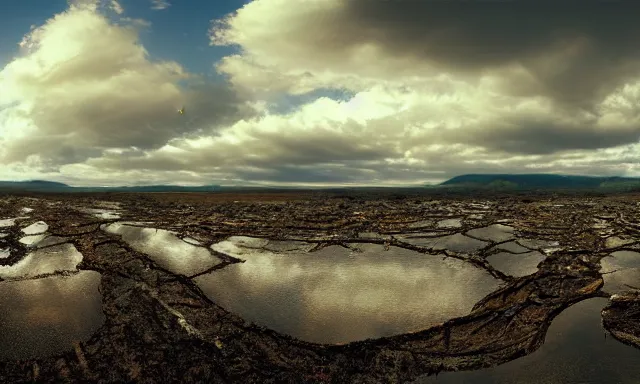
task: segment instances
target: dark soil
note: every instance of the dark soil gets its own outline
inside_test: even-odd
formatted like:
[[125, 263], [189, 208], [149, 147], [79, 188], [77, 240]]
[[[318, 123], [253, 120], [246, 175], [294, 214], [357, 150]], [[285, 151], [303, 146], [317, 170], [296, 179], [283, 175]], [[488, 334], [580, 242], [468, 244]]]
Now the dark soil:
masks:
[[[635, 236], [640, 229], [639, 210], [634, 196], [550, 196], [546, 195], [485, 197], [367, 194], [348, 195], [307, 192], [270, 194], [89, 194], [0, 196], [0, 219], [21, 216], [20, 207], [28, 206], [36, 210], [20, 221], [20, 227], [41, 220], [49, 224], [49, 233], [67, 238], [85, 257], [78, 269], [100, 271], [105, 323], [88, 341], [79, 343], [62, 355], [24, 361], [0, 361], [0, 382], [72, 382], [343, 383], [396, 383], [447, 370], [474, 369], [496, 365], [530, 353], [540, 347], [552, 319], [571, 304], [593, 296], [609, 296], [600, 290], [604, 283], [598, 267], [601, 258], [616, 250], [639, 250], [640, 241], [610, 249], [604, 248], [607, 236]], [[198, 238], [205, 248], [234, 234], [281, 240], [299, 240], [316, 244], [316, 249], [335, 244], [347, 247], [352, 243], [373, 243], [401, 247], [437, 257], [449, 257], [464, 260], [504, 281], [503, 287], [478, 302], [470, 314], [418, 332], [340, 345], [321, 345], [304, 342], [246, 322], [208, 299], [188, 276], [177, 275], [158, 266], [150, 258], [126, 245], [119, 237], [102, 232], [99, 225], [116, 221], [152, 221], [151, 227], [178, 231], [181, 237]], [[436, 231], [439, 237], [487, 226], [505, 219], [516, 229], [517, 238], [533, 238], [559, 242], [559, 247], [542, 262], [537, 273], [517, 279], [493, 268], [486, 260], [496, 241], [472, 255], [418, 246], [403, 241], [404, 235]], [[615, 337], [640, 346], [640, 301], [635, 294], [614, 301], [603, 313], [604, 325]], [[75, 207], [96, 207], [99, 201], [121, 202], [122, 219], [98, 220]], [[0, 249], [10, 247], [14, 251], [9, 259], [0, 260], [0, 264], [13, 264], [28, 252], [19, 241], [19, 227], [12, 227], [0, 242]], [[455, 217], [467, 217], [462, 228], [448, 229], [436, 228], [435, 221]], [[213, 269], [243, 261], [211, 251], [226, 261]], [[605, 229], [593, 227], [595, 217], [607, 224]], [[377, 232], [380, 237], [362, 238], [358, 233]]]

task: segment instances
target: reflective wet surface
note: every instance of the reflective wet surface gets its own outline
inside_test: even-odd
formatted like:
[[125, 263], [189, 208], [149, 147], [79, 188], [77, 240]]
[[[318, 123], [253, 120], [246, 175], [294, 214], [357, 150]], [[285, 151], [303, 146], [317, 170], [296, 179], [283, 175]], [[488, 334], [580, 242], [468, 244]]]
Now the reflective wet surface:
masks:
[[165, 230], [150, 228], [143, 228], [131, 226], [120, 223], [115, 223], [102, 227], [106, 232], [121, 235], [123, 240], [129, 244], [135, 249], [146, 254], [161, 266], [175, 273], [186, 275], [192, 275], [203, 272], [221, 262], [219, 259], [211, 254], [206, 248], [197, 246], [182, 240], [169, 231]]
[[546, 254], [550, 254], [554, 252], [562, 249], [558, 241], [551, 241], [536, 239], [532, 239], [524, 238], [522, 239], [518, 239], [517, 242], [519, 244], [530, 249], [538, 249], [542, 250]]
[[443, 384], [454, 383], [546, 383], [550, 384], [563, 383], [638, 383], [640, 379], [640, 350], [621, 343], [610, 337], [605, 338], [601, 323], [600, 311], [607, 303], [607, 299], [595, 298], [577, 303], [565, 310], [554, 319], [547, 333], [544, 344], [536, 351], [529, 355], [495, 367], [474, 371], [448, 372], [435, 376], [427, 377], [417, 380], [416, 383], [439, 383]]
[[504, 243], [495, 246], [496, 250], [497, 249], [503, 250], [514, 253], [527, 253], [531, 250], [519, 244], [515, 241], [511, 241]]
[[35, 251], [28, 254], [22, 259], [12, 265], [0, 266], [0, 277], [4, 279], [11, 279], [31, 277], [65, 271], [75, 271], [78, 263], [82, 260], [82, 256], [75, 248], [72, 244], [63, 244]]
[[[323, 343], [344, 343], [350, 341], [386, 336], [424, 329], [457, 316], [466, 315], [478, 300], [498, 287], [499, 282], [484, 271], [459, 260], [418, 253], [394, 247], [385, 252], [383, 246], [370, 244], [351, 244], [361, 250], [355, 251], [337, 246], [330, 246], [316, 252], [304, 253], [299, 250], [309, 246], [303, 243], [283, 242], [269, 242], [261, 239], [237, 238], [216, 245], [215, 249], [246, 260], [246, 263], [234, 264], [213, 273], [196, 278], [196, 282], [212, 300], [229, 310], [239, 314], [245, 319], [304, 340]], [[255, 249], [261, 246], [272, 251]], [[286, 252], [276, 255], [273, 251]]]
[[628, 290], [633, 287], [640, 288], [640, 253], [628, 251], [613, 252], [610, 256], [604, 257], [601, 261], [601, 270], [605, 283], [603, 290], [611, 294], [617, 293]]
[[90, 214], [95, 217], [101, 219], [117, 219], [121, 217], [119, 213], [115, 210], [113, 209], [91, 208], [85, 208], [81, 210], [86, 213]]
[[462, 220], [458, 218], [453, 218], [455, 219], [448, 219], [442, 220], [437, 223], [437, 227], [442, 228], [458, 228], [462, 226]]
[[41, 221], [32, 224], [22, 229], [22, 232], [28, 235], [32, 235], [39, 234], [44, 232], [48, 230], [48, 226], [45, 222]]
[[474, 229], [467, 232], [468, 235], [485, 240], [489, 240], [499, 242], [511, 239], [515, 237], [513, 233], [514, 229], [512, 227], [501, 224], [495, 224], [490, 226], [482, 228]]
[[13, 218], [9, 218], [11, 219], [0, 219], [0, 228], [4, 228], [13, 226], [14, 224], [15, 226], [15, 219]]
[[529, 252], [523, 254], [501, 253], [489, 256], [485, 259], [490, 262], [490, 264], [500, 271], [511, 276], [517, 277], [529, 275], [534, 273], [538, 270], [537, 266], [541, 261], [545, 259], [545, 256], [538, 252]]
[[20, 238], [19, 242], [29, 247], [34, 247], [36, 246], [43, 240], [48, 236], [44, 234], [40, 234], [38, 235], [30, 235]]
[[488, 245], [488, 242], [483, 241], [471, 238], [458, 233], [452, 235], [440, 237], [423, 238], [411, 236], [402, 237], [402, 240], [410, 244], [433, 248], [434, 249], [446, 249], [458, 252], [474, 252]]
[[[439, 380], [448, 377], [465, 382], [626, 382], [638, 373], [624, 371], [632, 364], [626, 354], [607, 349], [599, 324], [599, 307], [583, 316], [572, 307], [554, 320], [558, 306], [602, 294], [599, 271], [605, 245], [631, 244], [640, 232], [640, 209], [634, 196], [627, 205], [615, 200], [596, 202], [582, 197], [567, 199], [546, 198], [521, 204], [522, 197], [451, 199], [317, 195], [276, 202], [265, 196], [246, 198], [239, 195], [126, 194], [35, 198], [9, 197], [0, 201], [0, 220], [8, 220], [0, 229], [0, 255], [12, 253], [0, 261], [0, 285], [0, 358], [48, 356], [41, 359], [0, 363], [0, 382], [32, 382], [38, 371], [43, 382], [68, 378], [72, 381], [228, 382], [406, 382], [429, 372], [479, 368], [497, 362], [505, 365], [483, 371], [440, 374]], [[616, 254], [602, 261], [608, 283], [622, 273], [635, 274], [637, 254]], [[636, 336], [632, 326], [637, 307], [629, 305], [625, 310], [632, 315], [625, 323], [621, 314], [610, 316], [610, 329]], [[398, 336], [328, 348], [285, 337], [281, 333], [320, 343], [339, 343], [394, 335]], [[553, 324], [545, 345], [533, 355], [509, 362], [544, 340], [549, 324]], [[101, 271], [94, 282], [80, 282], [88, 271]], [[555, 252], [540, 265], [541, 273], [525, 279], [512, 279], [535, 272], [540, 261]], [[124, 226], [117, 216], [142, 227]], [[100, 328], [103, 308], [108, 326]], [[249, 320], [270, 329], [249, 327]], [[583, 324], [585, 318], [593, 320], [594, 328]], [[474, 315], [460, 318], [477, 305]], [[22, 213], [21, 207], [32, 207], [34, 211]]]
[[100, 274], [92, 271], [83, 271], [74, 275], [63, 277], [52, 277], [29, 280], [0, 282], [0, 359], [15, 359], [45, 356], [72, 349], [74, 341], [85, 341], [105, 322], [101, 307], [101, 297], [98, 290], [100, 282]]
[[613, 236], [606, 239], [605, 246], [608, 248], [616, 247], [628, 244], [633, 243], [635, 240], [631, 238], [624, 238], [617, 236]]

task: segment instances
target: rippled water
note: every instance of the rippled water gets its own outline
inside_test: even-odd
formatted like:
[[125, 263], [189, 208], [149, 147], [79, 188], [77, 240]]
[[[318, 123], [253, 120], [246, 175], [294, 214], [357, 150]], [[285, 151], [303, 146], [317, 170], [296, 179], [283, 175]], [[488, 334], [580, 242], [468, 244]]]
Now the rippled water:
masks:
[[249, 247], [263, 246], [276, 250], [289, 250], [284, 255], [244, 248], [237, 241], [219, 243], [216, 248], [246, 260], [245, 263], [231, 265], [221, 270], [200, 277], [194, 280], [212, 300], [248, 320], [307, 341], [326, 343], [339, 343], [386, 336], [424, 329], [451, 318], [467, 314], [478, 300], [498, 288], [499, 282], [484, 271], [462, 261], [418, 253], [394, 247], [385, 252], [381, 245], [357, 244], [362, 252], [356, 252], [337, 246], [328, 247], [317, 252], [307, 253], [297, 250], [304, 245], [287, 242], [270, 242], [255, 238]]

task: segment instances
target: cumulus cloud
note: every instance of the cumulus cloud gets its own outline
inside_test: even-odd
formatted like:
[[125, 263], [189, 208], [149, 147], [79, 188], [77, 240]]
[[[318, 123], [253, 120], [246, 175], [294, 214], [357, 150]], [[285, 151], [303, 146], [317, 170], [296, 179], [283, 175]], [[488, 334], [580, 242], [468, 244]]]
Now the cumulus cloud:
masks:
[[[630, 148], [640, 139], [639, 104], [640, 50], [631, 37], [638, 34], [640, 26], [633, 18], [640, 6], [631, 2], [609, 3], [589, 1], [577, 5], [573, 2], [508, 2], [364, 1], [301, 1], [284, 6], [283, 0], [255, 0], [227, 17], [214, 21], [209, 32], [212, 46], [238, 46], [241, 52], [224, 58], [216, 67], [238, 88], [262, 98], [281, 92], [302, 94], [321, 89], [346, 89], [355, 92], [350, 117], [366, 108], [379, 111], [390, 108], [385, 116], [370, 117], [361, 127], [359, 138], [343, 136], [348, 140], [378, 144], [387, 151], [374, 164], [359, 168], [375, 171], [380, 178], [411, 180], [414, 169], [440, 171], [443, 177], [466, 172], [578, 171], [589, 174], [636, 173], [632, 158], [622, 159], [607, 149]], [[372, 95], [387, 102], [363, 106]]]
[[421, 75], [425, 73], [452, 72], [462, 76], [471, 76], [489, 72], [511, 71], [510, 77], [519, 81], [505, 83], [505, 91], [532, 95], [545, 94], [559, 101], [576, 104], [592, 102], [639, 73], [638, 67], [640, 50], [630, 37], [638, 34], [640, 27], [634, 17], [640, 6], [633, 2], [608, 3], [588, 1], [579, 4], [569, 1], [539, 3], [527, 1], [499, 2], [473, 1], [381, 1], [355, 0], [301, 1], [287, 7], [283, 0], [257, 0], [245, 6], [236, 13], [214, 23], [210, 32], [212, 45], [236, 44], [243, 48], [245, 54], [229, 58], [221, 64], [221, 69], [235, 75], [248, 68], [263, 69], [263, 76], [271, 78], [295, 78], [306, 74], [320, 84], [334, 77], [344, 78], [356, 72], [359, 77], [382, 77], [389, 79]]
[[[631, 2], [567, 2], [405, 1], [334, 0], [314, 1], [255, 0], [223, 18], [214, 20], [208, 33], [212, 47], [233, 46], [236, 52], [214, 64], [229, 83], [213, 85], [187, 72], [177, 62], [152, 60], [138, 40], [139, 23], [113, 24], [100, 11], [106, 3], [118, 15], [114, 2], [75, 0], [68, 11], [32, 30], [21, 43], [23, 53], [0, 72], [0, 105], [0, 161], [15, 167], [58, 173], [60, 179], [111, 185], [113, 180], [136, 182], [224, 183], [381, 184], [418, 184], [473, 172], [571, 173], [640, 175], [640, 49], [633, 38], [640, 30], [633, 16], [640, 7]], [[278, 102], [287, 98], [305, 101], [285, 110]], [[188, 106], [185, 116], [175, 113], [183, 105]]]
[[118, 1], [114, 0], [111, 0], [111, 1], [109, 4], [110, 9], [113, 10], [116, 14], [120, 15], [124, 13], [124, 9], [123, 8]]
[[[498, 123], [490, 111], [481, 116], [478, 111], [489, 108], [496, 101], [477, 98], [462, 99], [471, 110], [457, 109], [460, 98], [424, 96], [421, 92], [409, 92], [378, 87], [342, 102], [321, 98], [291, 113], [280, 115], [266, 114], [236, 123], [220, 131], [218, 136], [171, 140], [167, 146], [155, 151], [128, 151], [124, 153], [114, 153], [88, 161], [86, 165], [100, 171], [121, 172], [131, 167], [146, 170], [150, 173], [169, 171], [176, 172], [195, 172], [212, 180], [225, 180], [232, 178], [268, 183], [339, 184], [418, 184], [428, 181], [435, 181], [468, 172], [554, 172], [571, 171], [583, 174], [620, 174], [620, 163], [634, 159], [633, 151], [629, 149], [624, 157], [617, 146], [616, 151], [588, 148], [575, 152], [554, 153], [534, 147], [522, 151], [515, 148], [494, 149], [478, 136], [467, 138], [469, 120], [478, 125], [483, 121], [474, 121], [479, 115], [489, 122]], [[640, 167], [624, 166], [625, 173], [637, 171]]]
[[[104, 149], [133, 147], [150, 149], [162, 147], [168, 140], [195, 131], [214, 128], [219, 124], [232, 122], [242, 109], [237, 95], [222, 85], [200, 85], [182, 86], [181, 82], [198, 80], [174, 61], [150, 61], [147, 51], [138, 41], [138, 32], [134, 25], [115, 25], [97, 10], [95, 1], [75, 1], [68, 10], [50, 19], [43, 26], [33, 29], [21, 42], [22, 52], [0, 72], [0, 105], [8, 105], [0, 114], [0, 161], [7, 163], [25, 161], [30, 157], [36, 157], [50, 166], [80, 162], [99, 155]], [[184, 105], [189, 105], [191, 116], [197, 116], [199, 121], [191, 121], [176, 113]]]

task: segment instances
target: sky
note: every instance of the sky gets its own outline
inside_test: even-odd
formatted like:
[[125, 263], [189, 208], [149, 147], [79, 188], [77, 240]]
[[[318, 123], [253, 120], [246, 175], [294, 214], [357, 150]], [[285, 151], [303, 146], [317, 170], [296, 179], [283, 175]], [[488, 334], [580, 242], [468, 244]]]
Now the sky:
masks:
[[322, 186], [343, 185], [415, 185], [440, 182], [457, 175], [472, 173], [559, 173], [564, 174], [640, 176], [640, 1], [510, 0], [217, 0], [24, 0], [0, 2], [0, 180], [46, 179], [78, 186], [163, 184], [282, 185]]

